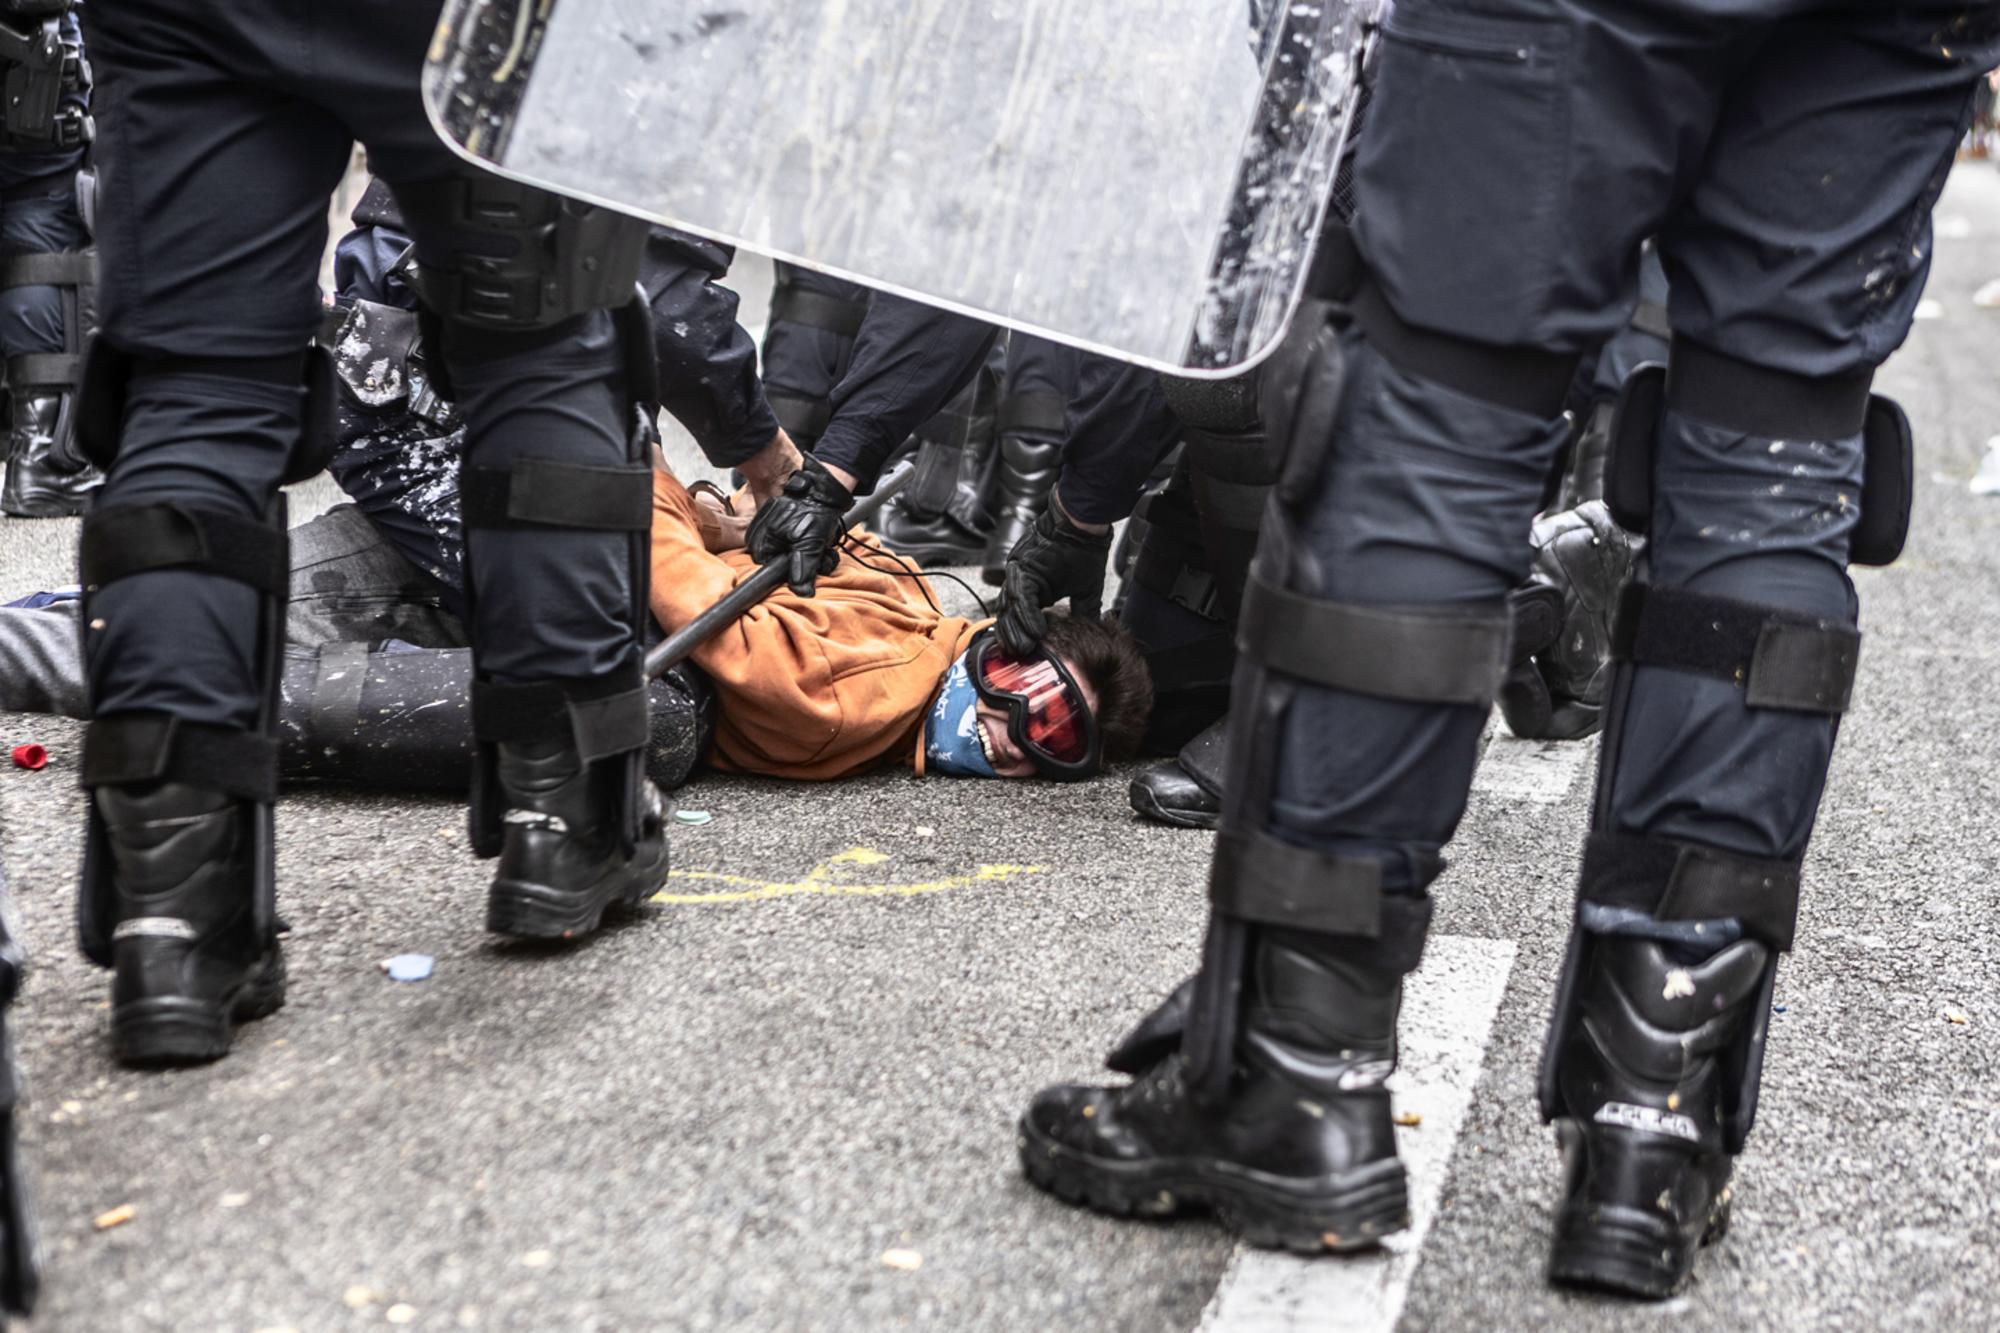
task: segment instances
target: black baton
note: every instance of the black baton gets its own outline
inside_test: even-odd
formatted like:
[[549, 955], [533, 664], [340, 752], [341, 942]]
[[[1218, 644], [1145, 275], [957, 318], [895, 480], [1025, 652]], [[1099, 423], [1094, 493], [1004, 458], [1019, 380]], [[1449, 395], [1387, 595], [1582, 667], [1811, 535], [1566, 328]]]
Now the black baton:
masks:
[[[648, 651], [644, 663], [646, 677], [655, 679], [690, 656], [695, 649], [740, 617], [787, 580], [788, 563], [782, 560], [759, 566], [754, 573], [694, 619]], [[848, 531], [871, 518], [906, 485], [914, 471], [914, 464], [905, 463], [880, 481], [873, 493], [856, 501], [846, 513]]]

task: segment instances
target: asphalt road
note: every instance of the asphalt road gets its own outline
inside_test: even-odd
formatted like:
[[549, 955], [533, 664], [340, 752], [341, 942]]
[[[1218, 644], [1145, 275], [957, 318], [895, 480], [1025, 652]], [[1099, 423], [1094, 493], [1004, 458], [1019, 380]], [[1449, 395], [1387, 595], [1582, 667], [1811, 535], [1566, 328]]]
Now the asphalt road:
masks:
[[[1051, 1328], [1194, 1329], [1235, 1251], [1208, 1223], [1117, 1225], [1043, 1199], [1016, 1176], [1012, 1121], [1035, 1087], [1092, 1071], [1105, 1048], [1193, 964], [1209, 838], [1141, 824], [1125, 807], [1123, 773], [1077, 787], [880, 777], [828, 787], [703, 778], [680, 799], [713, 819], [677, 832], [675, 901], [573, 950], [500, 946], [482, 934], [483, 879], [452, 803], [328, 790], [293, 793], [281, 813], [283, 912], [290, 922], [291, 1002], [215, 1067], [160, 1075], [117, 1070], [105, 1049], [105, 979], [75, 956], [70, 915], [81, 818], [75, 724], [0, 713], [0, 741], [41, 740], [55, 756], [44, 772], [0, 770], [5, 859], [35, 972], [13, 1016], [31, 1089], [22, 1139], [40, 1188], [50, 1267], [40, 1326], [49, 1329], [655, 1329]], [[1476, 796], [1439, 895], [1437, 934], [1516, 946], [1458, 1139], [1432, 1146], [1449, 1171], [1400, 1313], [1404, 1329], [1673, 1327], [1682, 1330], [1993, 1326], [2000, 1280], [2000, 951], [1993, 942], [2000, 838], [2000, 501], [1966, 489], [1988, 438], [2000, 433], [2000, 312], [1974, 308], [1970, 293], [2000, 272], [2000, 171], [1966, 167], [1945, 194], [1928, 317], [1880, 378], [1918, 428], [1916, 535], [1897, 567], [1860, 574], [1868, 642], [1808, 871], [1800, 948], [1782, 972], [1760, 1126], [1740, 1169], [1735, 1229], [1684, 1298], [1653, 1311], [1549, 1292], [1539, 1276], [1555, 1187], [1553, 1147], [1533, 1108], [1532, 1081], [1584, 818], [1589, 763], [1546, 801], [1491, 782]], [[0, 599], [68, 581], [74, 525], [0, 520]], [[377, 963], [405, 951], [436, 956], [429, 981], [390, 982]], [[129, 1204], [130, 1221], [100, 1231], [93, 1219]]]

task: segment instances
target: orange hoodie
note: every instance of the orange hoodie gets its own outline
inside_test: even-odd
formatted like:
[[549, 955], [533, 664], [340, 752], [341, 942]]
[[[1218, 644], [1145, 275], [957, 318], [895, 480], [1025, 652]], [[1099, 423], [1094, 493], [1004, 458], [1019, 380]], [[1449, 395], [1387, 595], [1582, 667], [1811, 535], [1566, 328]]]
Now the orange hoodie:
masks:
[[[801, 599], [782, 586], [695, 651], [692, 659], [717, 686], [719, 720], [710, 758], [718, 769], [808, 780], [848, 777], [898, 760], [922, 768], [922, 725], [948, 671], [980, 625], [932, 610], [928, 580], [884, 573], [843, 551], [836, 569], [818, 580], [815, 598]], [[745, 551], [711, 553], [703, 546], [692, 496], [677, 478], [655, 470], [650, 603], [655, 617], [669, 633], [689, 623], [757, 567]], [[901, 569], [872, 535], [861, 535], [875, 565]]]

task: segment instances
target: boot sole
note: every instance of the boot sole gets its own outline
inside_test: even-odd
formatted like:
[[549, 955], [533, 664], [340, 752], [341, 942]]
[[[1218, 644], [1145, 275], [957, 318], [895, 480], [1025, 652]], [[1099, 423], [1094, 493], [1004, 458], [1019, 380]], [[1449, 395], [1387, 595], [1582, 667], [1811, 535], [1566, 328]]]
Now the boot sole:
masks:
[[489, 892], [486, 926], [489, 932], [517, 939], [546, 941], [572, 939], [598, 930], [606, 912], [613, 904], [635, 907], [664, 887], [669, 867], [669, 851], [663, 838], [656, 856], [619, 865], [581, 893], [529, 881], [496, 878]]
[[183, 996], [154, 996], [117, 1006], [112, 1015], [111, 1033], [114, 1057], [121, 1065], [136, 1068], [157, 1068], [209, 1063], [230, 1053], [236, 1025], [264, 1018], [278, 1011], [285, 1003], [286, 978], [282, 955], [276, 953], [232, 992], [215, 1002]]
[[1118, 1217], [1168, 1218], [1189, 1209], [1206, 1209], [1252, 1246], [1307, 1255], [1368, 1249], [1410, 1224], [1406, 1172], [1400, 1160], [1390, 1158], [1332, 1176], [1302, 1179], [1278, 1177], [1215, 1159], [1186, 1158], [1156, 1163], [1134, 1163], [1091, 1156], [1052, 1140], [1024, 1119], [1018, 1128], [1021, 1167], [1031, 1183], [1066, 1202]]
[[1549, 1280], [1554, 1284], [1591, 1289], [1650, 1300], [1664, 1300], [1676, 1294], [1691, 1276], [1696, 1251], [1723, 1239], [1728, 1232], [1730, 1208], [1726, 1195], [1715, 1207], [1696, 1246], [1684, 1251], [1679, 1239], [1642, 1210], [1601, 1205], [1565, 1211], [1559, 1218], [1548, 1269]]
[[1160, 804], [1150, 790], [1135, 782], [1129, 787], [1129, 799], [1135, 811], [1148, 820], [1176, 827], [1212, 831], [1219, 827], [1220, 812], [1191, 812], [1181, 811]]

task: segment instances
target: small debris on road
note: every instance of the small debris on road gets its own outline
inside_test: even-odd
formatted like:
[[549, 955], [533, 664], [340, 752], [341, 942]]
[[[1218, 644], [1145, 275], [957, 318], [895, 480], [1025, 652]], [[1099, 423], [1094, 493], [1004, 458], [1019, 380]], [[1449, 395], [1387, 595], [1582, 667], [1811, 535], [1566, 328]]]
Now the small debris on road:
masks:
[[17, 767], [31, 771], [38, 771], [45, 767], [48, 759], [48, 753], [45, 747], [36, 743], [24, 743], [13, 747], [11, 753], [12, 761]]
[[125, 1203], [97, 1215], [93, 1221], [94, 1228], [99, 1231], [105, 1231], [122, 1225], [132, 1220], [136, 1215], [136, 1209], [133, 1204]]
[[413, 1306], [405, 1303], [398, 1303], [389, 1307], [385, 1312], [384, 1317], [387, 1322], [398, 1325], [406, 1325], [412, 1323], [416, 1319], [418, 1312]]
[[1420, 1113], [1408, 1111], [1394, 1113], [1393, 1120], [1396, 1125], [1402, 1127], [1416, 1127], [1421, 1125], [1422, 1117]]
[[350, 1309], [361, 1310], [377, 1301], [377, 1293], [367, 1285], [356, 1284], [348, 1286], [343, 1294], [343, 1301]]
[[885, 1266], [900, 1271], [913, 1272], [919, 1270], [923, 1263], [923, 1256], [915, 1250], [899, 1248], [893, 1248], [883, 1252], [879, 1260]]
[[692, 809], [677, 809], [674, 813], [674, 819], [680, 824], [692, 826], [698, 826], [710, 823], [713, 817], [710, 813], [704, 810]]
[[436, 963], [432, 955], [413, 953], [397, 955], [385, 960], [378, 965], [392, 980], [403, 982], [416, 982], [431, 978]]
[[247, 1192], [230, 1192], [222, 1195], [218, 1201], [220, 1207], [231, 1209], [240, 1208], [248, 1204], [251, 1197]]
[[1970, 1015], [1963, 1010], [1948, 1007], [1943, 1010], [1942, 1016], [1948, 1023], [1956, 1025], [1967, 1025], [1970, 1021]]
[[551, 1251], [544, 1249], [538, 1249], [527, 1252], [521, 1256], [520, 1263], [525, 1267], [539, 1269], [547, 1266], [552, 1262], [553, 1256]]

